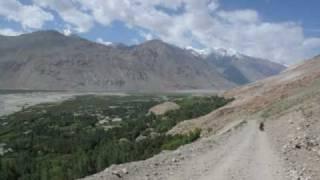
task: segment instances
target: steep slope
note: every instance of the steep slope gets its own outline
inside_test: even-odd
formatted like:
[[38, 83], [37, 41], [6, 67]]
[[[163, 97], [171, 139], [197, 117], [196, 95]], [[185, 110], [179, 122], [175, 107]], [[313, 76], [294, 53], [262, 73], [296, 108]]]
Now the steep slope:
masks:
[[278, 74], [286, 68], [283, 65], [266, 60], [261, 59], [248, 56], [240, 54], [230, 54], [222, 52], [217, 51], [212, 53], [205, 57], [209, 64], [213, 65], [213, 66], [218, 68], [219, 72], [223, 74], [225, 78], [237, 84], [241, 85], [259, 80], [264, 79], [264, 78]]
[[[200, 118], [193, 120], [183, 122], [173, 129], [174, 133], [181, 133], [186, 132], [193, 128], [198, 127], [206, 129], [208, 127], [213, 127], [217, 130], [222, 128], [221, 121], [223, 125], [228, 122], [234, 121], [236, 118], [238, 123], [242, 116], [246, 118], [249, 115], [259, 115], [267, 109], [278, 103], [300, 97], [300, 100], [304, 97], [311, 97], [319, 93], [320, 95], [320, 89], [318, 89], [320, 77], [320, 56], [319, 56], [307, 61], [300, 65], [289, 68], [280, 74], [248, 85], [232, 89], [224, 93], [224, 96], [229, 98], [232, 97], [236, 99], [233, 102], [225, 106], [220, 109]], [[299, 105], [301, 101], [292, 101]], [[280, 113], [283, 109], [279, 109]]]
[[23, 35], [16, 37], [5, 37], [0, 43], [0, 88], [11, 89], [31, 89], [54, 90], [124, 90], [159, 91], [183, 89], [213, 89], [218, 90], [233, 87], [234, 84], [223, 78], [221, 74], [214, 69], [209, 67], [207, 63], [203, 61], [199, 61], [197, 57], [186, 51], [158, 40], [152, 40], [136, 46], [104, 46], [80, 38], [76, 36], [68, 37], [54, 31], [42, 31]]
[[220, 134], [219, 132], [227, 132], [228, 124], [235, 125], [247, 120], [254, 119], [265, 122], [268, 135], [271, 142], [280, 155], [282, 160], [284, 160], [287, 167], [287, 175], [292, 179], [320, 179], [320, 131], [319, 133], [320, 122], [318, 118], [320, 114], [319, 107], [320, 109], [320, 55], [299, 65], [290, 68], [279, 75], [245, 86], [233, 89], [224, 94], [225, 96], [237, 98], [231, 104], [200, 118], [183, 122], [170, 131], [173, 133], [184, 133], [195, 128], [203, 128], [204, 134]]

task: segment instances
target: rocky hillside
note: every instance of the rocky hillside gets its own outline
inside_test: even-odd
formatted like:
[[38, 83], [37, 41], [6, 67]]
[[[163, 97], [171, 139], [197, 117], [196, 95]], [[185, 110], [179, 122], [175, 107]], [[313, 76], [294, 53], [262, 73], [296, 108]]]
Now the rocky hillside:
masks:
[[[55, 31], [42, 31], [13, 37], [0, 36], [0, 89], [26, 89], [49, 90], [68, 90], [101, 91], [107, 90], [144, 91], [159, 91], [182, 90], [203, 89], [222, 90], [234, 87], [238, 84], [250, 82], [279, 72], [281, 68], [270, 67], [264, 63], [256, 62], [257, 66], [248, 66], [245, 63], [241, 66], [247, 66], [245, 70], [238, 70], [238, 64], [233, 63], [222, 71], [218, 64], [207, 61], [200, 57], [195, 55], [189, 51], [163, 42], [159, 40], [151, 40], [136, 46], [114, 45], [106, 46], [89, 41], [76, 36], [65, 36]], [[243, 73], [247, 73], [242, 80], [235, 79], [226, 74], [226, 72], [237, 75], [239, 71]], [[269, 72], [262, 75], [250, 72], [257, 72], [257, 67], [260, 72]]]
[[312, 59], [293, 67], [291, 67], [279, 75], [245, 86], [233, 89], [224, 94], [227, 97], [235, 97], [235, 100], [231, 104], [200, 118], [183, 122], [170, 131], [174, 134], [187, 132], [192, 129], [197, 128], [202, 128], [205, 134], [218, 134], [222, 130], [227, 129], [229, 125], [234, 125], [252, 119], [265, 122], [266, 131], [273, 145], [282, 158], [288, 169], [287, 171], [288, 179], [320, 179], [320, 134], [319, 132], [320, 122], [318, 118], [320, 114], [319, 108], [320, 106], [320, 55]]
[[[186, 121], [174, 128], [174, 133], [181, 133], [186, 132], [195, 127], [204, 128], [214, 126], [216, 130], [222, 128], [219, 121], [228, 122], [241, 119], [239, 115], [251, 116], [256, 114], [263, 115], [263, 118], [280, 113], [295, 105], [300, 105], [305, 101], [316, 101], [316, 96], [320, 94], [319, 82], [320, 76], [320, 55], [314, 58], [294, 67], [289, 68], [280, 74], [254, 83], [227, 91], [224, 95], [229, 98], [234, 97], [235, 99], [232, 103], [199, 119]], [[275, 107], [279, 105], [279, 109]], [[269, 109], [272, 113], [268, 113]]]

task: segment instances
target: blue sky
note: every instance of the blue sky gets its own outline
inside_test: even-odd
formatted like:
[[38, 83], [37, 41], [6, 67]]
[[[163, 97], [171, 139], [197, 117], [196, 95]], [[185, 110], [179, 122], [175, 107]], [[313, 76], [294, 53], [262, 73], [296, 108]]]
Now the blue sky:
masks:
[[223, 0], [222, 4], [223, 8], [230, 10], [248, 8], [257, 10], [265, 21], [277, 22], [290, 21], [294, 21], [300, 23], [304, 27], [305, 33], [309, 36], [316, 36], [320, 37], [320, 20], [319, 22], [320, 13], [319, 9], [320, 5], [320, 0]]
[[55, 29], [67, 35], [74, 33], [91, 40], [106, 44], [118, 42], [130, 45], [157, 38], [181, 47], [190, 47], [209, 51], [221, 48], [286, 64], [292, 64], [320, 53], [320, 21], [319, 0], [187, 0], [89, 0], [0, 0], [0, 35], [14, 35], [47, 29]]

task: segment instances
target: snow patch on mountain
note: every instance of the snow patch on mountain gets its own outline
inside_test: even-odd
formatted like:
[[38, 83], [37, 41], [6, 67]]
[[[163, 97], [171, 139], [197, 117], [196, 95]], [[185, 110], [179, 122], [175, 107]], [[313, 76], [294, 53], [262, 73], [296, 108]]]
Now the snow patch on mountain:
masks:
[[101, 38], [97, 38], [96, 42], [104, 45], [107, 46], [113, 45], [113, 43], [108, 41], [106, 41]]
[[210, 49], [201, 49], [195, 48], [191, 46], [187, 46], [185, 49], [191, 52], [193, 55], [202, 57], [206, 57], [211, 53]]
[[212, 51], [212, 53], [214, 53], [221, 56], [229, 56], [238, 58], [242, 58], [244, 55], [233, 49], [229, 48], [230, 49], [218, 48], [214, 48]]
[[193, 55], [198, 56], [205, 58], [209, 56], [210, 55], [215, 54], [216, 56], [229, 57], [233, 57], [240, 58], [244, 57], [244, 55], [237, 51], [233, 49], [229, 48], [229, 49], [220, 48], [216, 48], [208, 49], [210, 48], [201, 49], [195, 48], [191, 46], [187, 46], [185, 49], [191, 52]]

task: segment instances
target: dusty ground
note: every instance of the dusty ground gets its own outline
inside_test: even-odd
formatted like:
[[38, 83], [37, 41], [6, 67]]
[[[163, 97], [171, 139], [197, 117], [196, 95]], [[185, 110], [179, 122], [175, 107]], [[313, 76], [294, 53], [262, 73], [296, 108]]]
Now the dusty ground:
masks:
[[283, 112], [275, 116], [269, 118], [269, 122], [267, 123], [268, 129], [272, 130], [273, 137], [275, 144], [281, 153], [281, 155], [290, 169], [289, 172], [291, 179], [297, 179], [297, 177], [303, 180], [316, 180], [320, 179], [320, 133], [319, 129], [320, 125], [320, 97], [319, 96], [313, 96], [309, 99], [302, 100], [298, 103], [289, 108]]

